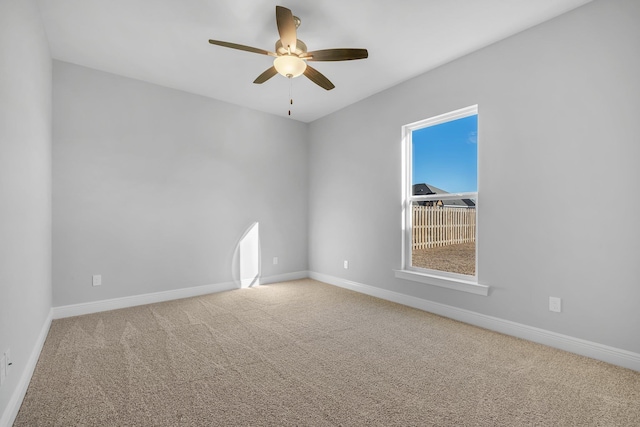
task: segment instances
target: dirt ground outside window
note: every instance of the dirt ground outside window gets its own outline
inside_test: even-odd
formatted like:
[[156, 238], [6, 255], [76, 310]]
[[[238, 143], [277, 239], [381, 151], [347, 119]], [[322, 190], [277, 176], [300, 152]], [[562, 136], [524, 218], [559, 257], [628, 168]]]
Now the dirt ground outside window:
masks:
[[425, 249], [414, 249], [412, 252], [412, 266], [417, 267], [468, 275], [475, 275], [476, 247], [475, 241], [469, 243], [457, 244]]

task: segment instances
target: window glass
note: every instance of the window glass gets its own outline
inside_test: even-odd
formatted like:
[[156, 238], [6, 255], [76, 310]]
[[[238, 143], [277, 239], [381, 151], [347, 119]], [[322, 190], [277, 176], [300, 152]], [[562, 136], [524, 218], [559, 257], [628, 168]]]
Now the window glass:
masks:
[[426, 120], [413, 126], [410, 131], [408, 152], [410, 160], [410, 172], [407, 177], [408, 203], [407, 221], [409, 233], [407, 253], [412, 254], [405, 261], [410, 267], [471, 276], [476, 276], [476, 209], [478, 197], [477, 172], [477, 141], [478, 117], [476, 107], [463, 110], [462, 117], [454, 111], [452, 119], [447, 115]]
[[412, 133], [412, 184], [427, 184], [447, 193], [477, 192], [477, 114], [415, 130]]

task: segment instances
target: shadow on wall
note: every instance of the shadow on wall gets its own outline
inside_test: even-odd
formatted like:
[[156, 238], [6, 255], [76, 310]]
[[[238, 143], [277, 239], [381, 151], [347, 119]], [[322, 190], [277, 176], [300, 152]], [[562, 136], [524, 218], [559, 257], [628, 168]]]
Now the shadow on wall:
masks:
[[232, 277], [238, 288], [246, 288], [260, 285], [260, 276], [261, 256], [259, 234], [259, 223], [255, 222], [248, 227], [237, 243], [232, 261]]

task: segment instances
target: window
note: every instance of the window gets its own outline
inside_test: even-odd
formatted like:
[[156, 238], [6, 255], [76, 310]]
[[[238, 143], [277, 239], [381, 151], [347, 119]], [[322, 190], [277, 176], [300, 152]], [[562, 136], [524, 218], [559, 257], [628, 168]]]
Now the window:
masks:
[[477, 284], [476, 257], [478, 188], [477, 184], [478, 144], [478, 106], [472, 106], [403, 126], [403, 142], [404, 158], [403, 169], [404, 215], [403, 270], [396, 271], [396, 277], [487, 295], [488, 287]]

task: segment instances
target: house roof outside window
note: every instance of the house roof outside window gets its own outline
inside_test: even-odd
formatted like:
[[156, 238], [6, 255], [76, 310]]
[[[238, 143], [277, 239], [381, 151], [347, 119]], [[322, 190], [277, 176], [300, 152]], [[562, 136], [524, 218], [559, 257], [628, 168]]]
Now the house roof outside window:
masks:
[[[432, 185], [423, 183], [413, 184], [413, 195], [422, 195], [445, 194], [450, 194], [443, 190]], [[475, 207], [476, 205], [474, 201], [470, 199], [456, 199], [452, 200], [443, 200], [441, 205], [447, 207], [465, 207], [463, 208]], [[417, 202], [421, 205], [426, 205], [427, 202]]]

